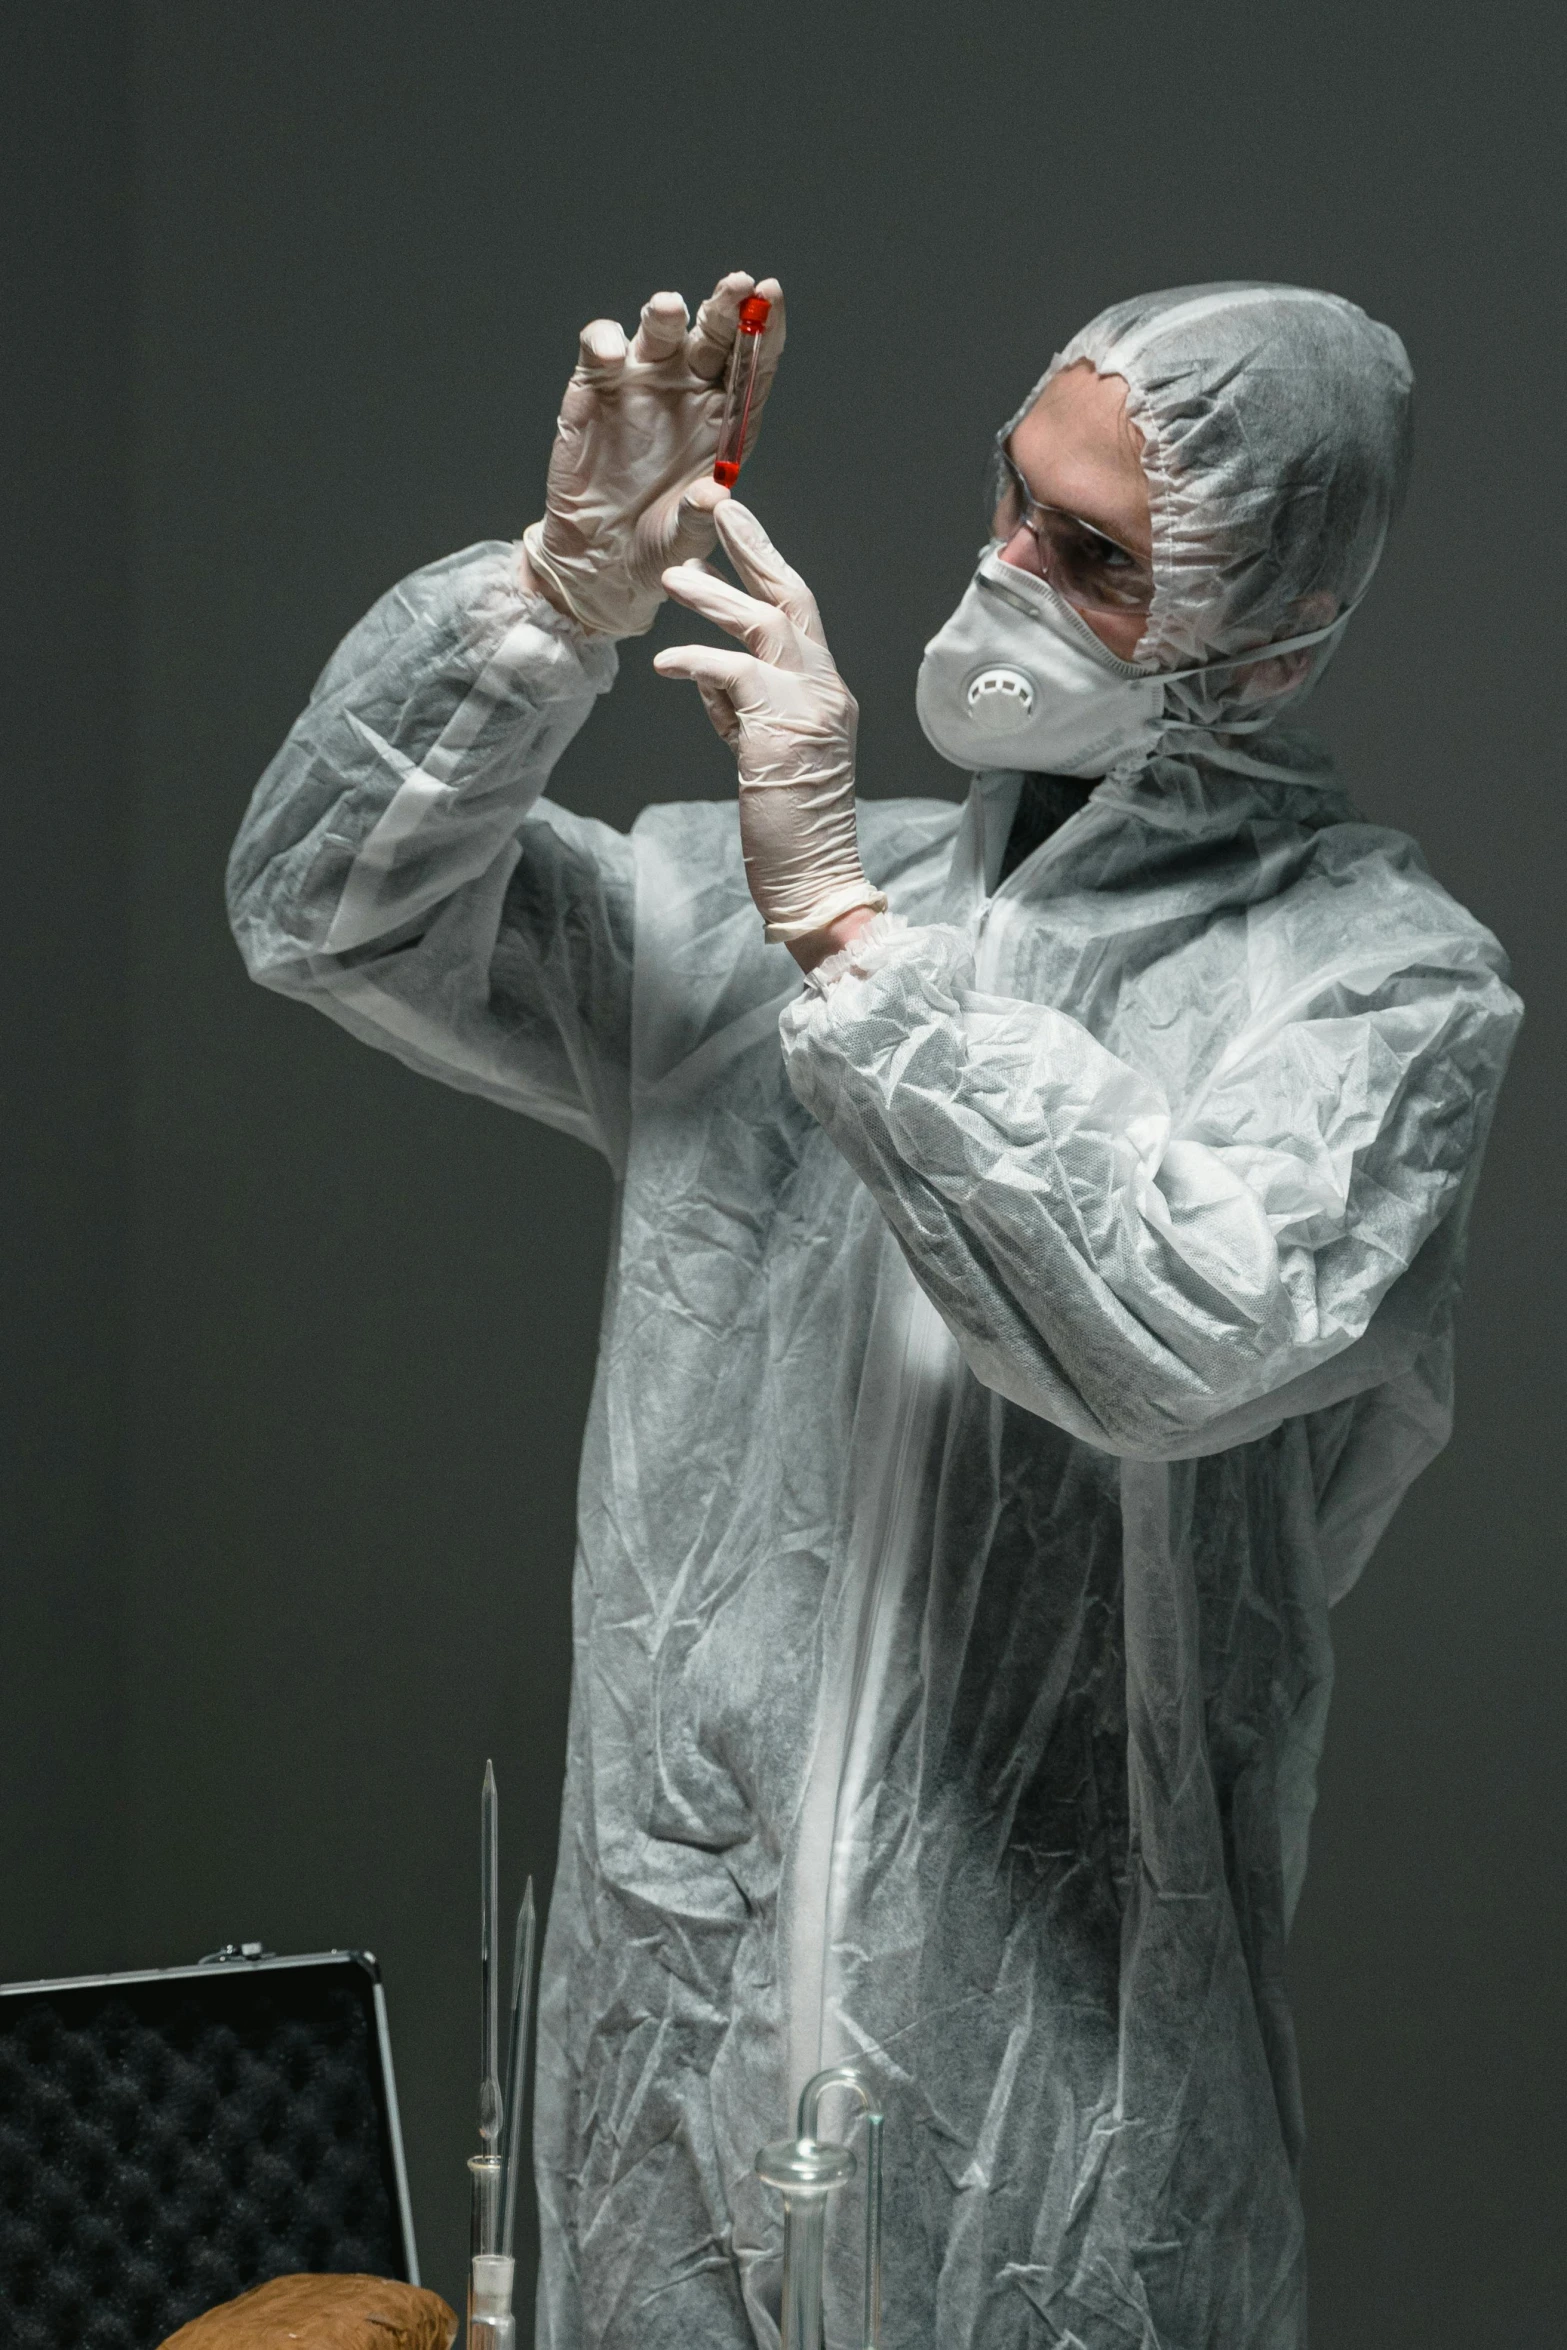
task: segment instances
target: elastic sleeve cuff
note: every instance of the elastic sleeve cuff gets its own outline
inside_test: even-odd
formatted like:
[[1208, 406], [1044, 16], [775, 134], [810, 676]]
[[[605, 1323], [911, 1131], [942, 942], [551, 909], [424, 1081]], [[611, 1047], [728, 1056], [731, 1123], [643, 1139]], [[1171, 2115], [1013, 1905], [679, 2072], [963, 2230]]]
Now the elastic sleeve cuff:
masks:
[[512, 543], [508, 579], [515, 615], [549, 638], [581, 670], [583, 683], [594, 695], [607, 692], [618, 674], [617, 640], [587, 628], [535, 588], [525, 588], [519, 571], [525, 543], [520, 540]]
[[787, 1076], [797, 1099], [832, 1133], [844, 1116], [853, 1124], [861, 1111], [878, 1117], [873, 1105], [882, 1098], [912, 1039], [955, 1033], [973, 973], [973, 944], [961, 931], [943, 924], [911, 925], [895, 913], [877, 917], [844, 948], [808, 973], [802, 992], [783, 1007], [779, 1032]]
[[807, 975], [806, 985], [821, 996], [839, 980], [851, 972], [861, 976], [876, 966], [878, 950], [908, 930], [905, 918], [887, 910], [883, 907], [851, 941], [815, 966]]
[[814, 967], [807, 975], [806, 987], [818, 997], [824, 997], [843, 978], [866, 979], [898, 962], [929, 960], [933, 949], [945, 970], [957, 959], [966, 960], [970, 951], [961, 934], [942, 926], [911, 926], [900, 914], [882, 910], [849, 943]]

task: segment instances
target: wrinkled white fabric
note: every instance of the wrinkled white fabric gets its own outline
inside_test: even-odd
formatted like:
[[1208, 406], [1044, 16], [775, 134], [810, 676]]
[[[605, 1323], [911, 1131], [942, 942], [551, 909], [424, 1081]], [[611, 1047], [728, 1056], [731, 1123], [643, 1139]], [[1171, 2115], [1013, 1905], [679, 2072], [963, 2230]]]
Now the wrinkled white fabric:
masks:
[[[568, 1785], [542, 1987], [537, 2153], [545, 2235], [538, 2342], [552, 2350], [736, 2350], [774, 2343], [781, 2215], [751, 2167], [819, 2063], [866, 2054], [888, 2107], [886, 2341], [890, 2349], [1303, 2350], [1301, 2122], [1283, 1965], [1331, 1679], [1328, 1603], [1354, 1580], [1405, 1486], [1445, 1441], [1464, 1225], [1517, 1009], [1495, 941], [1432, 880], [1410, 840], [1361, 820], [1310, 747], [1283, 736], [1119, 773], [995, 888], [1020, 779], [986, 774], [966, 802], [862, 802], [861, 854], [892, 909], [812, 984], [760, 934], [732, 802], [651, 807], [626, 837], [539, 797], [553, 760], [612, 676], [615, 656], [517, 594], [512, 550], [490, 546], [416, 574], [349, 636], [258, 790], [230, 870], [234, 926], [252, 971], [414, 1066], [582, 1136], [617, 1172], [619, 1207], [583, 1469]], [[849, 2340], [859, 2285], [852, 2198], [833, 2221], [828, 2334]]]

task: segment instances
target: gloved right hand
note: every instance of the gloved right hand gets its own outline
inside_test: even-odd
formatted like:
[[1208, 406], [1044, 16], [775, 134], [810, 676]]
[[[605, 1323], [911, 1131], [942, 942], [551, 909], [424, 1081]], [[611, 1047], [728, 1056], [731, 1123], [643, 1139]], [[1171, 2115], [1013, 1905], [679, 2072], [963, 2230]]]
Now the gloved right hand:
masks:
[[783, 296], [778, 281], [735, 272], [723, 277], [687, 332], [687, 308], [679, 293], [656, 293], [643, 308], [638, 333], [629, 346], [618, 322], [598, 319], [582, 330], [578, 361], [564, 398], [548, 472], [545, 516], [523, 534], [528, 563], [540, 592], [586, 628], [615, 638], [647, 632], [663, 597], [661, 575], [667, 567], [708, 553], [716, 543], [713, 510], [728, 494], [711, 476], [724, 404], [724, 383], [740, 302], [754, 290], [773, 305], [763, 336], [746, 447], [749, 452], [785, 339]]
[[664, 648], [654, 660], [659, 675], [696, 682], [713, 726], [738, 757], [741, 841], [748, 884], [765, 922], [767, 941], [801, 948], [850, 912], [886, 910], [887, 896], [867, 880], [859, 857], [855, 797], [855, 741], [859, 709], [828, 650], [814, 596], [802, 577], [785, 562], [750, 509], [733, 500], [719, 508], [718, 533], [744, 588], [739, 590], [700, 563], [671, 569], [665, 582], [674, 597], [745, 643], [746, 653], [697, 645]]

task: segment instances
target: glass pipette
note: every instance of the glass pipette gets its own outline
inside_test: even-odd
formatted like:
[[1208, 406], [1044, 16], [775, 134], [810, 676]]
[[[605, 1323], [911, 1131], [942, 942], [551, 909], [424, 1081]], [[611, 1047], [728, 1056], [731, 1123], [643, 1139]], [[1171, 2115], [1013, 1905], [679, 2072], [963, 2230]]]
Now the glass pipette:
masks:
[[504, 2162], [500, 2148], [505, 2115], [499, 2080], [497, 1959], [499, 1939], [498, 1884], [498, 1804], [493, 1762], [487, 1762], [481, 1793], [481, 2065], [478, 2112], [481, 2152], [468, 2160], [472, 2183], [470, 2276], [468, 2298], [468, 2350], [515, 2350], [515, 2322], [511, 2307], [514, 2263], [501, 2249]]
[[536, 1922], [533, 1883], [529, 1876], [516, 1920], [506, 2098], [506, 2122], [502, 2214], [501, 2252], [513, 2254], [516, 2202], [522, 2159], [521, 2139], [531, 2006]]
[[770, 316], [771, 302], [755, 293], [741, 301], [738, 312], [737, 330], [729, 361], [724, 409], [712, 478], [731, 489], [738, 478], [744, 454], [747, 429], [754, 400], [763, 332]]
[[498, 2153], [504, 2118], [499, 2075], [498, 2040], [498, 1987], [496, 1969], [499, 1935], [498, 1882], [498, 1806], [493, 1761], [487, 1761], [481, 1793], [481, 2069], [478, 2123], [483, 2152]]

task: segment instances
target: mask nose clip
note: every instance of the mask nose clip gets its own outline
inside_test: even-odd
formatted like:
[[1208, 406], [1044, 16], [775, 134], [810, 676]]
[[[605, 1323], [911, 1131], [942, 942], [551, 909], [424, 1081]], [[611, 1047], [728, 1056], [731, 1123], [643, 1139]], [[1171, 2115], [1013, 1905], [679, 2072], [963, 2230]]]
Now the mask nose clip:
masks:
[[1033, 682], [1021, 669], [1008, 665], [990, 665], [976, 673], [966, 688], [965, 703], [969, 719], [985, 734], [995, 736], [1011, 734], [1027, 726], [1034, 713], [1037, 697]]

